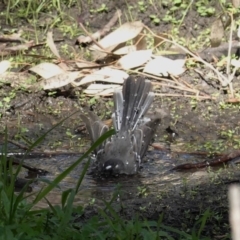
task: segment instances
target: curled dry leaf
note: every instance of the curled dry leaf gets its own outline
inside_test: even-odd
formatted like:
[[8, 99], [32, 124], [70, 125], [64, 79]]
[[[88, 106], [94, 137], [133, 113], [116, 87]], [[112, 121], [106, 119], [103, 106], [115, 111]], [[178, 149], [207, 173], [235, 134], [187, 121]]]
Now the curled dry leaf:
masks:
[[74, 82], [74, 85], [78, 86], [92, 82], [99, 81], [105, 82], [109, 82], [121, 84], [123, 83], [125, 79], [127, 79], [129, 75], [125, 72], [121, 70], [115, 69], [109, 67], [105, 67], [92, 73], [83, 78], [79, 83]]
[[58, 75], [56, 75], [40, 82], [41, 87], [45, 90], [50, 89], [54, 89], [59, 88], [68, 84], [72, 82], [79, 77], [79, 72], [77, 71], [75, 72], [65, 72]]
[[64, 73], [65, 71], [57, 65], [52, 63], [50, 63], [44, 62], [46, 63], [41, 63], [29, 69], [31, 71], [35, 73], [36, 73], [42, 77], [42, 78], [47, 79], [60, 74]]
[[121, 89], [121, 87], [120, 85], [110, 84], [91, 84], [85, 91], [84, 89], [84, 93], [88, 94], [89, 95], [96, 95], [107, 96], [111, 96], [113, 93], [115, 89]]
[[52, 32], [48, 32], [47, 35], [47, 44], [52, 52], [56, 57], [60, 59], [61, 58], [59, 54], [58, 50], [53, 40]]
[[160, 56], [156, 57], [152, 60], [147, 63], [143, 71], [147, 73], [148, 73], [159, 76], [168, 76], [169, 74], [177, 76], [185, 72], [184, 63], [185, 65], [185, 59], [182, 59], [172, 60], [168, 58]]
[[[133, 39], [134, 38], [142, 31], [144, 25], [143, 24], [141, 21], [137, 21], [133, 22], [128, 22], [124, 24], [114, 31], [102, 39], [98, 42], [103, 48], [109, 51], [111, 51], [117, 46], [121, 43], [126, 42]], [[101, 51], [101, 50], [97, 45], [93, 45], [90, 49], [93, 50], [97, 50]]]
[[118, 63], [117, 64], [122, 67], [122, 68], [126, 70], [129, 69], [135, 68], [141, 66], [145, 63], [151, 59], [152, 54], [152, 50], [141, 50], [133, 52], [132, 52], [126, 55], [119, 59]]
[[0, 62], [0, 74], [2, 74], [6, 72], [10, 67], [11, 66], [11, 62], [7, 60], [4, 60]]

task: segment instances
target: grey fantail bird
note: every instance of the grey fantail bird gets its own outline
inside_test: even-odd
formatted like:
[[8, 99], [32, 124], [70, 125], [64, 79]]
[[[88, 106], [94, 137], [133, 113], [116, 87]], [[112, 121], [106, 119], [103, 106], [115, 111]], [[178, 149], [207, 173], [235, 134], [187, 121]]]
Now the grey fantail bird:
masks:
[[[122, 92], [121, 90], [115, 90], [113, 97], [114, 103], [114, 111], [112, 115], [113, 123], [116, 133], [99, 146], [95, 151], [96, 157], [97, 168], [100, 172], [114, 174], [112, 175], [123, 174], [134, 174], [138, 172], [142, 160], [154, 135], [157, 126], [160, 121], [160, 117], [156, 115], [151, 118], [145, 118], [144, 116], [147, 112], [154, 99], [154, 94], [152, 91], [152, 86], [151, 82], [140, 77], [136, 79], [130, 77], [124, 81]], [[94, 113], [90, 112], [89, 111], [88, 116], [81, 115], [82, 120], [84, 121], [92, 142], [94, 142], [103, 134], [108, 130], [108, 126], [103, 123]]]

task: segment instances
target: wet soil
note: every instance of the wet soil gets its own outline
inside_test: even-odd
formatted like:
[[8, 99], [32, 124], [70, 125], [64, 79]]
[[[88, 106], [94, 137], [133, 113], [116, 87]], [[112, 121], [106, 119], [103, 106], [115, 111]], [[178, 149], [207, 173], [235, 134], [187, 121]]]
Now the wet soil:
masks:
[[[174, 227], [184, 231], [190, 231], [198, 220], [208, 208], [211, 213], [203, 234], [213, 239], [228, 239], [229, 235], [227, 190], [230, 184], [239, 182], [239, 169], [237, 165], [229, 165], [221, 167], [178, 172], [170, 170], [178, 164], [200, 162], [211, 159], [211, 155], [215, 153], [229, 153], [240, 147], [239, 125], [240, 121], [239, 112], [240, 104], [225, 104], [226, 97], [225, 92], [218, 83], [204, 79], [190, 69], [181, 78], [197, 89], [210, 96], [208, 100], [201, 100], [185, 97], [188, 92], [180, 91], [170, 87], [159, 87], [155, 84], [155, 92], [161, 94], [179, 94], [183, 96], [175, 97], [156, 96], [152, 109], [159, 108], [166, 112], [166, 116], [158, 128], [154, 141], [159, 145], [158, 149], [150, 147], [143, 164], [142, 169], [136, 176], [112, 178], [97, 177], [90, 174], [90, 169], [86, 176], [74, 204], [83, 204], [86, 208], [83, 218], [87, 219], [96, 214], [98, 207], [104, 207], [103, 199], [110, 200], [118, 190], [119, 191], [113, 203], [114, 209], [126, 219], [133, 219], [137, 214], [142, 218], [157, 220], [163, 213], [163, 223], [168, 226]], [[25, 163], [31, 166], [49, 171], [45, 178], [52, 179], [80, 157], [90, 146], [89, 138], [86, 132], [76, 130], [82, 129], [79, 114], [87, 110], [92, 110], [105, 120], [110, 118], [111, 107], [108, 103], [111, 98], [92, 98], [84, 96], [81, 88], [74, 88], [68, 87], [60, 90], [52, 97], [45, 91], [37, 94], [16, 90], [16, 96], [10, 103], [11, 107], [1, 110], [0, 139], [3, 144], [5, 126], [8, 127], [9, 138], [19, 143], [27, 145], [25, 139], [31, 142], [35, 140], [61, 120], [72, 113], [77, 112], [67, 119], [59, 126], [50, 132], [36, 150], [42, 153], [49, 151], [60, 153], [54, 156], [26, 158]], [[137, 11], [131, 11], [131, 15], [125, 14], [122, 20], [139, 19], [156, 31], [163, 32], [168, 32], [172, 30], [172, 24], [160, 22], [157, 27], [150, 19], [150, 14], [155, 14], [161, 18], [171, 6], [153, 5], [147, 4], [146, 10], [142, 12], [138, 10], [138, 1], [106, 1], [108, 8], [107, 12], [95, 14], [90, 14], [89, 9], [97, 9], [104, 1], [95, 1], [88, 5], [82, 2], [81, 11], [73, 8], [66, 12], [75, 18], [80, 14], [93, 32], [106, 24], [118, 6], [124, 12], [129, 13], [129, 6], [135, 6]], [[180, 35], [190, 39], [197, 36], [200, 30], [204, 31], [215, 18], [211, 17], [207, 18], [199, 17], [194, 6], [185, 17], [179, 29]], [[48, 199], [53, 204], [59, 204], [61, 196], [61, 191], [70, 187], [74, 187], [85, 163], [83, 162], [60, 184], [61, 190], [57, 189], [50, 194]], [[10, 86], [2, 85], [0, 91], [0, 96], [4, 97], [12, 90]], [[9, 143], [9, 151], [15, 152], [24, 151]], [[32, 185], [34, 191], [38, 191], [42, 186], [41, 181]], [[236, 79], [234, 83], [234, 88], [238, 93], [239, 87]], [[38, 207], [47, 207], [43, 201]], [[176, 13], [176, 18], [181, 18], [182, 14]], [[73, 44], [72, 40], [66, 38], [66, 42]], [[94, 199], [96, 203], [92, 206], [90, 202]], [[199, 29], [193, 28], [197, 22]], [[204, 74], [209, 71], [203, 68]], [[152, 79], [153, 85], [156, 80]]]
[[[239, 106], [229, 106], [225, 109], [221, 109], [218, 102], [212, 101], [199, 101], [193, 107], [188, 98], [160, 98], [156, 97], [153, 108], [164, 108], [169, 113], [159, 126], [153, 143], [161, 149], [156, 149], [150, 146], [149, 150], [144, 160], [140, 173], [135, 176], [124, 176], [112, 179], [91, 175], [91, 170], [87, 173], [74, 204], [83, 204], [86, 208], [85, 219], [97, 213], [97, 207], [104, 207], [102, 200], [110, 200], [118, 190], [118, 196], [114, 203], [115, 209], [124, 217], [130, 219], [138, 214], [143, 218], [156, 221], [163, 213], [163, 224], [187, 231], [192, 228], [197, 219], [201, 217], [206, 210], [210, 209], [211, 214], [204, 234], [211, 236], [224, 236], [229, 232], [227, 191], [230, 184], [239, 182], [239, 169], [237, 165], [231, 165], [215, 168], [206, 168], [193, 171], [189, 170], [179, 172], [170, 170], [178, 164], [200, 162], [211, 159], [210, 154], [218, 152], [228, 153], [238, 148], [237, 141], [239, 137]], [[2, 133], [6, 123], [8, 127], [9, 138], [19, 143], [27, 145], [23, 138], [33, 141], [66, 116], [80, 109], [89, 109], [88, 98], [81, 102], [72, 94], [65, 96], [50, 97], [42, 95], [40, 97], [19, 92], [16, 97], [16, 102], [28, 101], [25, 105], [9, 112], [2, 117]], [[72, 116], [51, 132], [35, 150], [43, 153], [50, 151], [60, 153], [54, 156], [27, 157], [24, 162], [30, 166], [46, 170], [50, 172], [43, 178], [52, 179], [78, 159], [90, 146], [89, 138], [86, 132], [75, 132], [81, 124], [79, 116], [81, 111]], [[57, 189], [51, 192], [48, 197], [52, 204], [59, 204], [61, 200], [61, 191], [75, 186], [81, 172], [86, 161], [83, 161], [60, 185], [61, 189]], [[99, 100], [99, 105], [91, 105], [96, 112], [104, 111], [110, 98]], [[233, 137], [222, 136], [222, 131], [234, 130]], [[41, 181], [32, 185], [33, 191], [39, 191], [42, 185]], [[8, 151], [23, 151], [10, 143]], [[38, 207], [46, 207], [47, 203], [41, 202]], [[172, 137], [172, 131], [176, 133], [176, 137]], [[95, 203], [92, 207], [90, 203], [94, 199]], [[2, 134], [2, 144], [5, 136]], [[104, 114], [104, 118], [110, 117]], [[7, 89], [6, 85], [3, 89]]]

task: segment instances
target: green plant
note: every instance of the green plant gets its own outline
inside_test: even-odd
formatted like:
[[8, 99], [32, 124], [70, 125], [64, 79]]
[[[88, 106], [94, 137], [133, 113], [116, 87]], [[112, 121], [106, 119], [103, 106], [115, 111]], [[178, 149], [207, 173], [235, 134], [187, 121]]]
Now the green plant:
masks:
[[98, 13], [107, 12], [108, 10], [108, 8], [106, 4], [104, 3], [102, 3], [100, 7], [96, 9], [91, 9], [90, 12], [93, 13]]
[[160, 22], [160, 19], [155, 15], [150, 15], [150, 17], [153, 23], [155, 23], [157, 26]]
[[178, 24], [180, 20], [177, 20], [168, 10], [168, 13], [167, 11], [165, 15], [162, 19], [162, 21], [169, 23], [176, 24]]
[[143, 13], [144, 12], [147, 10], [147, 6], [145, 2], [143, 1], [138, 1], [138, 5], [139, 11]]
[[235, 133], [235, 131], [233, 130], [229, 130], [225, 131], [221, 131], [220, 135], [229, 139], [232, 139]]
[[204, 17], [205, 16], [209, 17], [213, 15], [214, 13], [215, 15], [215, 10], [216, 12], [215, 8], [207, 5], [206, 0], [201, 0], [196, 2], [197, 12], [198, 12], [200, 16]]
[[138, 191], [138, 196], [147, 197], [149, 193], [148, 192], [148, 188], [145, 186], [139, 186], [137, 187]]
[[[46, 198], [47, 194], [54, 188], [84, 159], [100, 144], [108, 137], [113, 134], [114, 130], [111, 130], [105, 134], [80, 158], [52, 181], [48, 181], [48, 185], [38, 192], [30, 202], [26, 201], [34, 194], [25, 194], [28, 187], [31, 181], [27, 182], [18, 195], [14, 194], [14, 185], [21, 168], [21, 162], [16, 170], [13, 171], [13, 166], [11, 160], [8, 162], [7, 153], [7, 130], [5, 134], [5, 146], [2, 152], [0, 164], [0, 239], [33, 239], [34, 237], [48, 239], [56, 238], [61, 239], [68, 239], [73, 236], [78, 239], [81, 239], [81, 234], [75, 227], [75, 218], [79, 216], [82, 212], [82, 207], [74, 208], [73, 203], [75, 195], [78, 191], [90, 163], [90, 160], [87, 161], [76, 185], [75, 189], [68, 189], [62, 193], [62, 197], [61, 206], [53, 206]], [[61, 124], [67, 117], [45, 133], [33, 143], [31, 145], [23, 157], [24, 158], [35, 146], [39, 145], [46, 135], [50, 133], [55, 128]], [[32, 210], [35, 205], [42, 199], [46, 199], [50, 208], [49, 210]], [[78, 215], [73, 216], [73, 208]]]
[[5, 10], [6, 21], [12, 23], [16, 17], [20, 18], [31, 19], [36, 19], [38, 18], [40, 13], [43, 12], [51, 12], [51, 10], [56, 10], [61, 13], [62, 9], [61, 4], [59, 0], [33, 1], [25, 1], [17, 0], [19, 1], [10, 0], [8, 2], [7, 0], [6, 12]]

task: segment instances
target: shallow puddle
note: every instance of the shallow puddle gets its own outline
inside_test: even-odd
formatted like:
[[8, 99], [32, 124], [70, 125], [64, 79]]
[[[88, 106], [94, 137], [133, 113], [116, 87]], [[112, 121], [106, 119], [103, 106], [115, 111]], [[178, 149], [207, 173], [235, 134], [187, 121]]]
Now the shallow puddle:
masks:
[[[147, 192], [157, 196], [174, 191], [175, 192], [187, 185], [191, 186], [202, 184], [211, 181], [218, 170], [216, 168], [209, 171], [206, 169], [200, 169], [197, 171], [188, 170], [184, 171], [172, 171], [171, 169], [177, 165], [188, 162], [190, 163], [203, 161], [202, 157], [194, 155], [183, 154], [176, 157], [174, 153], [174, 157], [169, 153], [154, 150], [148, 152], [144, 160], [141, 171], [137, 175], [131, 176], [107, 177], [97, 177], [94, 175], [90, 174], [90, 168], [82, 183], [79, 191], [75, 199], [75, 204], [81, 204], [85, 205], [93, 201], [96, 203], [101, 204], [101, 199], [110, 200], [119, 187], [122, 193], [121, 199], [133, 200]], [[79, 158], [81, 155], [59, 155], [54, 157], [25, 159], [25, 163], [31, 166], [49, 171], [49, 174], [43, 177], [51, 181]], [[59, 187], [48, 194], [48, 200], [53, 204], [61, 204], [61, 192], [70, 188], [75, 188], [77, 182], [80, 176], [86, 161], [80, 164], [60, 183]], [[33, 185], [33, 191], [38, 191], [42, 188], [43, 183], [39, 182]], [[46, 203], [43, 201], [38, 204], [38, 207], [47, 207]], [[223, 177], [229, 172], [229, 168], [225, 174], [222, 168], [221, 177]], [[236, 171], [232, 167], [231, 172]]]

